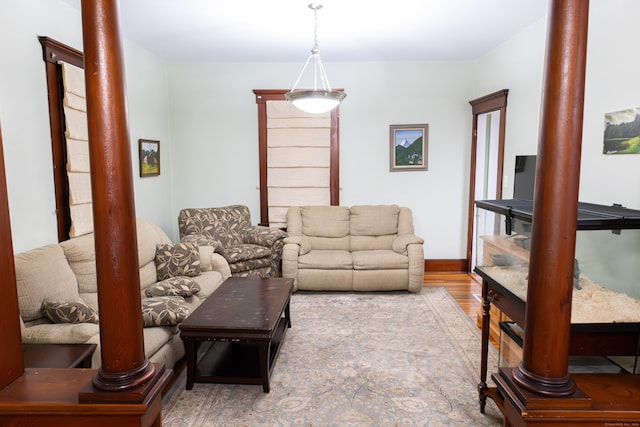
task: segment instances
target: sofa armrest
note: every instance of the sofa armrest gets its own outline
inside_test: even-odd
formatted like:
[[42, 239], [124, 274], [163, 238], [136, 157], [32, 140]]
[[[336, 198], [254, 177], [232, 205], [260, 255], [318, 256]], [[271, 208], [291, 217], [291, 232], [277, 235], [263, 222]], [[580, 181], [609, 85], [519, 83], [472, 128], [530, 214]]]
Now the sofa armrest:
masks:
[[191, 235], [187, 235], [182, 237], [180, 241], [187, 243], [193, 243], [199, 246], [213, 246], [215, 252], [222, 248], [222, 244], [219, 240], [210, 238], [200, 234], [193, 234]]
[[301, 256], [306, 254], [311, 251], [311, 246], [309, 240], [305, 236], [299, 235], [294, 236], [288, 236], [284, 241], [285, 245], [296, 245], [300, 248], [297, 249], [297, 255]]
[[277, 241], [281, 240], [287, 237], [287, 233], [280, 229], [269, 227], [256, 225], [254, 226], [245, 227], [243, 234], [243, 239], [245, 243], [255, 244], [271, 248], [275, 245]]
[[298, 273], [298, 259], [300, 252], [301, 247], [297, 244], [293, 243], [287, 243], [285, 238], [285, 243], [283, 247], [282, 258], [282, 277], [285, 278], [293, 279], [294, 282], [293, 287], [293, 292], [297, 291], [298, 287], [297, 279]]
[[211, 266], [213, 271], [219, 272], [222, 276], [222, 280], [224, 281], [231, 276], [230, 268], [228, 263], [226, 259], [221, 255], [217, 253], [213, 253], [211, 256]]
[[396, 252], [407, 256], [409, 245], [416, 244], [421, 245], [425, 242], [423, 239], [415, 235], [411, 234], [401, 234], [394, 239], [392, 243], [392, 249]]

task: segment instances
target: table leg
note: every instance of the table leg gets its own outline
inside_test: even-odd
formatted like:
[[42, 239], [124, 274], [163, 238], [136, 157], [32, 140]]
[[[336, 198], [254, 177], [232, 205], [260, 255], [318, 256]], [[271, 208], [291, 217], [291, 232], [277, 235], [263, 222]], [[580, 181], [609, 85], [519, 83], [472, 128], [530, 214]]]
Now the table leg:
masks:
[[290, 306], [290, 300], [288, 300], [286, 305], [284, 311], [285, 318], [287, 322], [287, 327], [290, 328], [291, 328]]
[[194, 379], [196, 367], [198, 342], [194, 340], [190, 339], [182, 339], [185, 347], [185, 354], [187, 366], [186, 390], [192, 390], [194, 383]]
[[259, 353], [260, 373], [263, 386], [263, 392], [268, 393], [270, 392], [269, 375], [269, 371], [270, 349], [271, 345], [270, 341], [261, 341], [259, 345]]

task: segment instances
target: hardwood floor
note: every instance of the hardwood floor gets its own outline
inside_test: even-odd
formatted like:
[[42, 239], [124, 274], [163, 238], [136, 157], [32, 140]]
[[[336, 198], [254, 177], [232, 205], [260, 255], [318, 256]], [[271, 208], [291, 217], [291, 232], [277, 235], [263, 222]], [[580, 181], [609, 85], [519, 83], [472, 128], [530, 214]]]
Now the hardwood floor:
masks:
[[430, 272], [424, 274], [424, 286], [439, 286], [443, 287], [449, 292], [462, 308], [475, 322], [477, 318], [478, 313], [481, 309], [481, 303], [480, 299], [481, 291], [481, 279], [474, 275], [460, 272]]

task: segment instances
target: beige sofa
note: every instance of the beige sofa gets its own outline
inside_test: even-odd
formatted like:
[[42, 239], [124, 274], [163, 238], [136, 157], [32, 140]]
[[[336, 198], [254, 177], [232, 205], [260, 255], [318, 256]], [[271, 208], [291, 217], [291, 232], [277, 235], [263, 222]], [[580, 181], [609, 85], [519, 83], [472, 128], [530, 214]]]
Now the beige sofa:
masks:
[[337, 206], [309, 206], [289, 208], [287, 215], [287, 236], [283, 250], [282, 277], [294, 279], [294, 290], [353, 291], [375, 291], [406, 290], [418, 293], [423, 286], [424, 264], [423, 239], [414, 234], [412, 213], [409, 208], [392, 205], [364, 205], [351, 207]]
[[[16, 276], [19, 305], [22, 324], [22, 342], [27, 343], [93, 343], [99, 345], [92, 357], [92, 368], [101, 367], [100, 353], [99, 326], [93, 322], [92, 313], [84, 315], [87, 306], [98, 314], [98, 308], [94, 242], [93, 233], [59, 243], [48, 245], [15, 255]], [[179, 331], [175, 321], [185, 316], [213, 292], [230, 274], [227, 262], [210, 247], [189, 246], [191, 269], [186, 273], [192, 286], [191, 291], [196, 293], [190, 296], [157, 296], [158, 289], [164, 289], [158, 279], [157, 252], [158, 245], [164, 245], [165, 252], [176, 247], [158, 226], [140, 219], [137, 222], [137, 234], [141, 297], [143, 304], [143, 317], [145, 324], [143, 331], [145, 355], [152, 362], [163, 363], [170, 369], [184, 354], [184, 347], [179, 336]], [[51, 308], [51, 301], [66, 303]], [[72, 306], [72, 311], [66, 308], [57, 310], [62, 305]], [[73, 316], [78, 323], [65, 323]], [[51, 320], [53, 310], [56, 323]], [[169, 309], [158, 311], [158, 307]], [[152, 292], [151, 298], [146, 292]]]

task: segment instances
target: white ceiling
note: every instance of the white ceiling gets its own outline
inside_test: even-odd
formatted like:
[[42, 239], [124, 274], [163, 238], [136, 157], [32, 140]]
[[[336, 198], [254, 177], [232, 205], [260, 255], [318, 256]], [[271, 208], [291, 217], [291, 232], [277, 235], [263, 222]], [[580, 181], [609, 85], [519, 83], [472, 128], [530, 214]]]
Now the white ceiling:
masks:
[[[374, 2], [359, 0], [325, 0], [320, 2], [324, 6], [318, 13], [318, 40], [324, 62], [377, 61], [468, 60], [480, 57], [547, 13], [548, 0], [399, 0]], [[273, 62], [304, 62], [314, 41], [314, 13], [307, 6], [311, 0], [120, 0], [121, 31], [124, 37], [170, 61]], [[63, 0], [79, 9], [81, 0]]]

